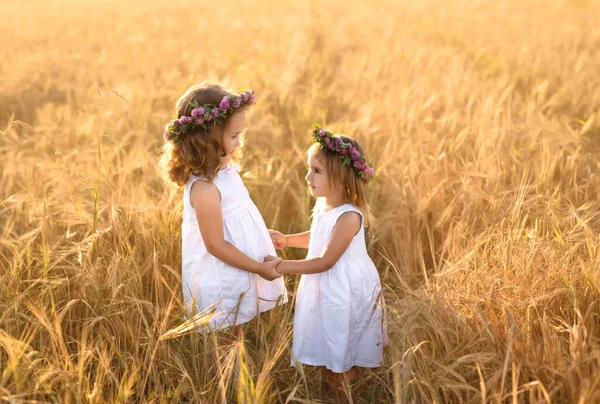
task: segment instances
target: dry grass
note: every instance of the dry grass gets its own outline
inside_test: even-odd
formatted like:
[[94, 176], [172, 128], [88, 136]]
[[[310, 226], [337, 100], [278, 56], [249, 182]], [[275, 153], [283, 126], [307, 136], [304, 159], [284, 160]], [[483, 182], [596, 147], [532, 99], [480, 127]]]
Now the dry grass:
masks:
[[317, 122], [359, 138], [375, 158], [378, 178], [371, 191], [372, 206], [381, 226], [369, 246], [385, 286], [391, 342], [382, 369], [362, 372], [354, 402], [524, 402], [591, 403], [600, 401], [600, 81], [599, 3], [591, 0], [426, 1], [312, 2], [241, 1], [236, 3], [77, 1], [37, 2], [1, 3], [3, 33], [0, 43], [0, 127], [0, 171], [0, 397], [5, 401], [108, 402], [313, 402], [321, 400], [318, 371], [290, 369], [291, 305], [275, 310], [247, 326], [242, 342], [203, 337], [185, 327], [180, 289], [180, 191], [164, 188], [156, 167], [163, 125], [172, 117], [174, 101], [189, 85], [208, 79], [257, 90], [260, 100], [249, 122], [245, 182], [268, 224], [285, 232], [307, 229], [310, 202], [302, 178], [310, 124]]

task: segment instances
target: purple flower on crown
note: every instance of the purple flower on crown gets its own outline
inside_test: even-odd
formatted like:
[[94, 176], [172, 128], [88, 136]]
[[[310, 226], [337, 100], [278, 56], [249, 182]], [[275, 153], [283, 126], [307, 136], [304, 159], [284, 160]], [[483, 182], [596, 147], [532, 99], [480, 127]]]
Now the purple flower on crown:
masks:
[[224, 96], [218, 106], [210, 104], [200, 105], [196, 99], [192, 103], [193, 108], [189, 116], [183, 116], [178, 119], [174, 119], [168, 124], [163, 135], [164, 140], [175, 142], [179, 141], [180, 136], [186, 133], [197, 126], [202, 126], [207, 122], [214, 120], [216, 123], [220, 123], [220, 118], [225, 116], [229, 112], [231, 108], [238, 108], [244, 102], [248, 104], [254, 104], [257, 98], [251, 90], [246, 90], [236, 95]]
[[185, 116], [184, 116], [180, 118], [178, 122], [179, 122], [179, 125], [183, 126], [188, 124], [192, 122], [192, 118]]
[[193, 109], [191, 113], [191, 117], [195, 119], [199, 117], [198, 116], [204, 115], [205, 111], [203, 107], [201, 107]]
[[339, 153], [342, 161], [342, 165], [350, 165], [353, 169], [357, 177], [361, 178], [364, 183], [367, 184], [371, 181], [368, 178], [374, 175], [374, 169], [370, 167], [366, 159], [361, 154], [359, 150], [349, 143], [345, 143], [341, 138], [317, 126], [313, 131], [313, 140], [318, 143], [323, 147], [329, 150]]
[[230, 98], [229, 96], [225, 96], [222, 100], [219, 105], [219, 107], [221, 110], [221, 111], [225, 112], [229, 109], [231, 105], [230, 102]]

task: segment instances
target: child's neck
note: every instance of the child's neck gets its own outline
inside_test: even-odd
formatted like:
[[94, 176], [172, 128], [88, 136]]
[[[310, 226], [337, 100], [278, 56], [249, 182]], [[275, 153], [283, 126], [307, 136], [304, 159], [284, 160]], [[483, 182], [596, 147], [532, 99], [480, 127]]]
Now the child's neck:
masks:
[[325, 201], [324, 211], [328, 211], [344, 204], [344, 200], [343, 196], [340, 192], [339, 194], [327, 196], [324, 201]]

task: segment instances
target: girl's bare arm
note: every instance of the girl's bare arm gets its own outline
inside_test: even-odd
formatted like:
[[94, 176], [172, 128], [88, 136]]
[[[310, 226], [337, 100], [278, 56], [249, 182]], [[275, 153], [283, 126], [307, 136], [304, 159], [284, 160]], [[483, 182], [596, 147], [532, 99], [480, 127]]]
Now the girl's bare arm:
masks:
[[222, 214], [220, 204], [220, 193], [217, 187], [213, 184], [206, 181], [200, 180], [193, 183], [190, 195], [190, 200], [195, 211], [200, 232], [208, 252], [220, 260], [232, 266], [261, 276], [266, 279], [271, 280], [282, 276], [274, 270], [277, 263], [271, 262], [262, 263], [253, 259], [242, 252], [232, 244], [224, 240]]
[[340, 216], [335, 226], [326, 248], [322, 255], [318, 257], [302, 260], [283, 260], [277, 267], [278, 273], [291, 274], [311, 274], [323, 272], [329, 270], [339, 259], [346, 250], [354, 237], [360, 229], [362, 219], [358, 213], [354, 212], [346, 212]]

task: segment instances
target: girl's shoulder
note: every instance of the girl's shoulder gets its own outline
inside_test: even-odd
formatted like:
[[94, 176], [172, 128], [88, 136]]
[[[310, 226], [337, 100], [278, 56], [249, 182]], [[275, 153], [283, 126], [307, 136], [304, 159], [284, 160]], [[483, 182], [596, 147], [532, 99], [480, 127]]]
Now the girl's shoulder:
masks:
[[195, 174], [190, 174], [186, 183], [185, 184], [184, 188], [188, 190], [190, 189], [192, 184], [199, 180], [202, 180], [203, 178], [199, 176], [193, 175]]
[[189, 195], [191, 199], [198, 198], [211, 198], [217, 195], [219, 200], [221, 199], [220, 193], [220, 189], [214, 181], [209, 181], [207, 178], [199, 176], [191, 175], [186, 186], [186, 190]]
[[223, 169], [219, 170], [212, 180], [212, 181], [207, 178], [208, 177], [191, 174], [187, 182], [188, 189], [194, 183], [199, 180], [210, 182], [217, 185], [225, 180], [230, 176], [239, 173], [240, 169], [238, 165], [228, 165]]
[[345, 214], [349, 212], [353, 212], [357, 213], [360, 217], [360, 227], [364, 222], [364, 216], [360, 209], [352, 204], [345, 204], [340, 206], [339, 206], [331, 210], [335, 212], [331, 216], [331, 221], [335, 224], [337, 224], [338, 220]]
[[353, 211], [359, 213], [362, 217], [362, 213], [361, 210], [356, 207], [355, 205], [348, 203], [339, 206], [335, 208], [337, 211], [338, 215], [341, 215], [347, 212]]
[[185, 186], [186, 191], [191, 191], [192, 185], [198, 181], [201, 181], [208, 182], [210, 181], [206, 178], [202, 176], [198, 176], [193, 174], [190, 174], [190, 175], [187, 182]]
[[315, 216], [321, 218], [326, 218], [334, 222], [336, 222], [344, 214], [348, 212], [356, 212], [361, 216], [361, 220], [363, 218], [363, 214], [357, 207], [352, 204], [344, 204], [331, 209], [326, 211], [320, 212], [315, 212]]

